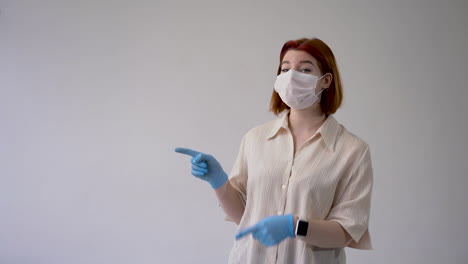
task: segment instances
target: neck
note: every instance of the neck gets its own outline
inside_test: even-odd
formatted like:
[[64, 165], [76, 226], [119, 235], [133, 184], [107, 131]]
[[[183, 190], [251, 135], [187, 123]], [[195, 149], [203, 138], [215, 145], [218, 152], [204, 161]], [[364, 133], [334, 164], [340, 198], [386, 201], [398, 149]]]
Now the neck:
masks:
[[309, 131], [313, 131], [317, 129], [322, 125], [326, 118], [326, 116], [321, 109], [319, 104], [315, 104], [312, 107], [304, 109], [291, 109], [289, 115], [289, 126], [292, 131], [303, 132]]

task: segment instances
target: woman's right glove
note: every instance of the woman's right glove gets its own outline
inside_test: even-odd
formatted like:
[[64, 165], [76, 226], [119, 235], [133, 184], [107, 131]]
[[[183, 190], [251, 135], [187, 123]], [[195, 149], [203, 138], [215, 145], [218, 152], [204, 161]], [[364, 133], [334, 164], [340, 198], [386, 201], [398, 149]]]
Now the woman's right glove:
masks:
[[207, 181], [211, 185], [213, 189], [217, 189], [222, 186], [228, 181], [228, 177], [220, 164], [212, 155], [206, 154], [196, 151], [190, 149], [182, 148], [176, 148], [175, 152], [191, 156], [192, 170], [192, 175], [203, 180]]

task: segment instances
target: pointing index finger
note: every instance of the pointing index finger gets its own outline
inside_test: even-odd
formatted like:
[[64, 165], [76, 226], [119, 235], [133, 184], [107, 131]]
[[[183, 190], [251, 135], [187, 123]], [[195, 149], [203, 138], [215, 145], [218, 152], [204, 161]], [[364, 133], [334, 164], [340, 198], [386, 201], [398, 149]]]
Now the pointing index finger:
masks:
[[177, 147], [179, 148], [175, 148], [175, 152], [187, 155], [194, 157], [198, 155], [200, 152], [185, 148], [181, 148]]
[[239, 232], [235, 237], [236, 241], [237, 240], [245, 236], [246, 235], [247, 235], [256, 231], [257, 227], [255, 226], [251, 226], [253, 227], [250, 227]]

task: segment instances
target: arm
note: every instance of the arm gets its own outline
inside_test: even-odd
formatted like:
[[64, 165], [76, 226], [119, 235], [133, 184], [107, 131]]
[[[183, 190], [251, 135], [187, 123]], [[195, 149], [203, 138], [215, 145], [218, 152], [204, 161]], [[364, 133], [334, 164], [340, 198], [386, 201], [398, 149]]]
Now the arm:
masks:
[[192, 170], [192, 175], [197, 177], [210, 183], [214, 190], [222, 208], [228, 217], [237, 224], [239, 224], [244, 212], [245, 204], [245, 193], [245, 189], [247, 173], [245, 167], [243, 154], [245, 137], [242, 140], [240, 150], [236, 161], [232, 171], [232, 177], [230, 181], [227, 174], [223, 169], [220, 163], [211, 155], [184, 148], [176, 148], [175, 151], [179, 153], [191, 156]]
[[[334, 248], [345, 247], [353, 240], [350, 236], [343, 228], [338, 222], [329, 220], [307, 220], [309, 223], [307, 235], [306, 237], [302, 237], [298, 236], [296, 238], [304, 241], [308, 244], [323, 248]], [[295, 230], [298, 219], [297, 215], [294, 218], [294, 228]]]
[[214, 190], [219, 201], [221, 206], [226, 214], [234, 220], [236, 224], [239, 224], [244, 212], [245, 206], [240, 198], [238, 193], [234, 188], [229, 180], [224, 185], [219, 188]]
[[[299, 239], [303, 239], [307, 243], [320, 247], [328, 248], [331, 247], [345, 247], [355, 240], [357, 244], [367, 229], [369, 214], [373, 177], [369, 147], [366, 147], [352, 172], [350, 172], [336, 191], [337, 199], [329, 214], [325, 220], [314, 220], [308, 219], [309, 225], [307, 236]], [[370, 242], [364, 242], [354, 248], [371, 249]], [[297, 218], [295, 218], [294, 224], [297, 224]]]
[[[243, 169], [242, 152], [240, 153], [233, 170], [233, 178], [229, 180], [227, 175], [218, 161], [211, 155], [184, 148], [176, 148], [175, 151], [179, 153], [191, 156], [192, 170], [192, 175], [197, 177], [210, 183], [216, 194], [221, 206], [225, 212], [235, 223], [239, 224], [244, 212], [245, 204], [245, 199], [241, 198], [240, 192], [235, 189], [231, 182], [231, 180], [235, 181], [240, 179], [244, 182], [246, 180], [245, 176], [246, 174]], [[242, 183], [243, 187], [246, 183]], [[243, 149], [241, 145], [241, 150]]]

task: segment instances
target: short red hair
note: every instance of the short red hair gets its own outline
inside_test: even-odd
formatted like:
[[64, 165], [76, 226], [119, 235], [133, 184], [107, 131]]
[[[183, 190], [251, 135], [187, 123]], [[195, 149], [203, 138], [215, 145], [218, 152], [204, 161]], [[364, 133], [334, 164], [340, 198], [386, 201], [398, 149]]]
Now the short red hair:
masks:
[[[307, 39], [306, 37], [301, 39], [287, 41], [282, 47], [280, 55], [280, 62], [278, 68], [277, 75], [281, 74], [281, 64], [286, 53], [288, 51], [292, 49], [295, 50], [305, 51], [316, 59], [322, 74], [331, 73], [333, 77], [330, 86], [325, 90], [322, 93], [320, 104], [322, 110], [326, 116], [335, 113], [340, 106], [343, 98], [342, 86], [339, 72], [334, 55], [329, 46], [319, 39], [315, 38]], [[273, 91], [270, 103], [270, 111], [277, 115], [290, 107], [285, 104], [281, 99], [278, 93], [274, 89]]]

